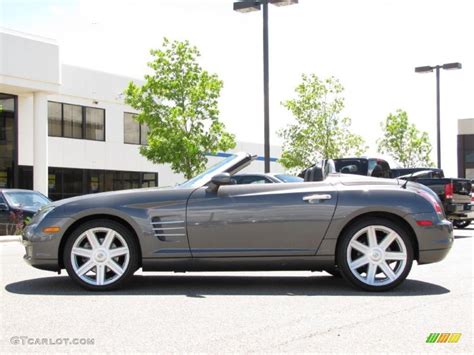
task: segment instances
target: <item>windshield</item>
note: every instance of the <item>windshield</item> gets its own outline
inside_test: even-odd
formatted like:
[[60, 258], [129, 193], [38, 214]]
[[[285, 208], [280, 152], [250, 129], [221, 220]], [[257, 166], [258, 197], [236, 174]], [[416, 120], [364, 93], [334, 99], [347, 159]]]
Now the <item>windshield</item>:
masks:
[[45, 205], [49, 204], [50, 202], [46, 197], [39, 193], [32, 191], [4, 191], [4, 195], [8, 201], [10, 205], [14, 207], [18, 207], [38, 209]]
[[290, 183], [291, 182], [300, 182], [304, 181], [304, 179], [296, 176], [281, 174], [277, 174], [273, 176], [277, 177], [276, 178], [284, 182]]
[[200, 187], [206, 185], [212, 178], [214, 176], [220, 173], [226, 172], [229, 169], [243, 160], [243, 159], [248, 157], [248, 154], [244, 153], [239, 153], [235, 154], [232, 154], [228, 157], [222, 160], [211, 167], [204, 172], [178, 186], [178, 187], [183, 188], [191, 188]]

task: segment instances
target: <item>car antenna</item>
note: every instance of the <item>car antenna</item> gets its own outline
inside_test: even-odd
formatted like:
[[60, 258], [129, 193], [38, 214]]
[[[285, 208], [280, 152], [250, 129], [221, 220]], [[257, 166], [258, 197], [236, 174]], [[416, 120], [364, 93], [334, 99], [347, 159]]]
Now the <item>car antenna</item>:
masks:
[[412, 172], [409, 177], [407, 177], [405, 182], [401, 187], [401, 188], [406, 189], [408, 183], [413, 176], [416, 172]]

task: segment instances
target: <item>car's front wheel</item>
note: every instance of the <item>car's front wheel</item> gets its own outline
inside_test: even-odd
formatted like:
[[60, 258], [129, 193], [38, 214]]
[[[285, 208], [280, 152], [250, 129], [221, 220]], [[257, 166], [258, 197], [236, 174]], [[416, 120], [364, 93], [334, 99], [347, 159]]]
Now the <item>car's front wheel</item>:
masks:
[[337, 253], [339, 268], [344, 278], [356, 287], [371, 291], [385, 291], [393, 288], [400, 284], [407, 276], [411, 268], [414, 254], [411, 240], [406, 231], [397, 224], [389, 220], [380, 218], [373, 218], [360, 221], [349, 227], [341, 237]]
[[124, 284], [133, 274], [137, 268], [138, 262], [138, 250], [134, 239], [129, 230], [122, 225], [114, 221], [106, 220], [93, 220], [82, 225], [72, 232], [67, 241], [64, 250], [63, 258], [66, 269], [70, 277], [79, 285], [89, 290], [109, 290], [118, 288]]

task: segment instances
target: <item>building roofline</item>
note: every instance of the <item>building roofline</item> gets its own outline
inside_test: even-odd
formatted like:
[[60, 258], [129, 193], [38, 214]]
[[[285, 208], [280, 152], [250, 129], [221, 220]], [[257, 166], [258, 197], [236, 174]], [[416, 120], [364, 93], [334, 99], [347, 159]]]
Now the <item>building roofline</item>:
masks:
[[55, 39], [43, 36], [41, 36], [29, 33], [16, 30], [0, 26], [0, 32], [3, 33], [28, 39], [47, 43], [57, 45], [59, 45], [57, 41]]

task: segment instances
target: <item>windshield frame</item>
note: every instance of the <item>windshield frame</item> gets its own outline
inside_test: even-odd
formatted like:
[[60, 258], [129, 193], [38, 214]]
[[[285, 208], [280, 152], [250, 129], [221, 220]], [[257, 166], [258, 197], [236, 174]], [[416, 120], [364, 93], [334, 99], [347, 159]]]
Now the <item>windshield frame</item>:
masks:
[[246, 166], [246, 161], [251, 162], [253, 157], [250, 154], [242, 152], [238, 153], [229, 153], [229, 156], [215, 164], [202, 173], [196, 176], [177, 186], [179, 188], [196, 188], [200, 187], [205, 186], [211, 181], [212, 177], [222, 173], [228, 172], [232, 175], [236, 173], [244, 167]]

